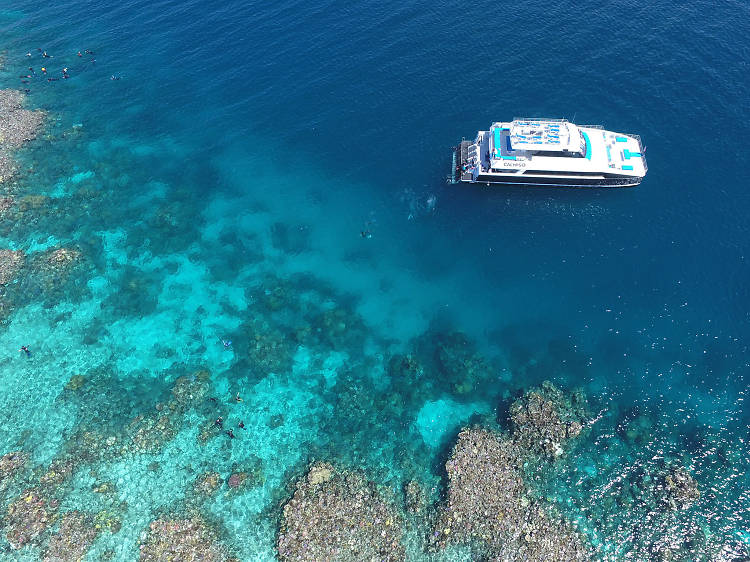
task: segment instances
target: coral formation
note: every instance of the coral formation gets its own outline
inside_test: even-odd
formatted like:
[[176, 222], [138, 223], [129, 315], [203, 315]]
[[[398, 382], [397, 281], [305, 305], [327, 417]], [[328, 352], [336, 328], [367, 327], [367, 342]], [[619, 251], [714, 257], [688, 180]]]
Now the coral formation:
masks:
[[404, 487], [404, 503], [407, 512], [414, 514], [419, 514], [423, 512], [427, 505], [427, 494], [421, 485], [414, 480], [410, 480]]
[[228, 488], [233, 491], [238, 491], [262, 485], [265, 481], [265, 476], [263, 462], [259, 457], [252, 455], [240, 465], [234, 465], [232, 474], [227, 479]]
[[24, 254], [21, 250], [16, 251], [5, 249], [0, 249], [0, 288], [12, 282], [16, 277], [24, 264]]
[[7, 512], [3, 520], [3, 526], [6, 530], [6, 537], [12, 548], [18, 549], [34, 541], [56, 520], [58, 503], [57, 499], [50, 499], [45, 496], [40, 489], [27, 489], [9, 505]]
[[199, 560], [203, 562], [227, 562], [231, 559], [225, 547], [218, 542], [216, 533], [198, 515], [190, 518], [161, 518], [151, 522], [148, 530], [142, 533], [139, 547], [140, 551], [140, 561], [145, 562], [159, 562], [167, 560]]
[[211, 471], [212, 472], [201, 473], [196, 479], [193, 485], [193, 490], [198, 494], [202, 496], [211, 496], [222, 485], [223, 481], [219, 473]]
[[12, 155], [13, 151], [18, 148], [25, 142], [34, 138], [43, 121], [44, 115], [43, 111], [32, 111], [21, 108], [25, 96], [21, 91], [7, 89], [0, 91], [0, 184], [7, 181], [16, 175], [18, 167]]
[[513, 439], [524, 449], [553, 459], [563, 454], [565, 443], [572, 438], [578, 436], [590, 418], [585, 398], [581, 393], [573, 393], [570, 397], [546, 380], [540, 387], [529, 390], [510, 406], [510, 416], [513, 428]]
[[393, 502], [388, 499], [359, 472], [339, 471], [330, 464], [316, 463], [310, 467], [307, 475], [298, 481], [293, 497], [284, 505], [282, 521], [277, 543], [277, 551], [281, 561], [308, 561], [328, 560], [333, 561], [368, 560], [396, 561], [405, 559], [405, 550], [402, 540], [402, 519]]
[[694, 503], [700, 497], [700, 493], [697, 482], [685, 468], [680, 466], [671, 466], [663, 477], [664, 501], [669, 508], [673, 510], [685, 509]]
[[5, 490], [11, 478], [28, 463], [29, 458], [29, 454], [23, 451], [15, 451], [6, 454], [0, 457], [0, 492]]
[[73, 391], [74, 392], [80, 390], [83, 385], [85, 384], [86, 380], [85, 376], [78, 374], [76, 374], [71, 376], [70, 380], [66, 384], [64, 388], [69, 391]]
[[497, 561], [546, 560], [589, 560], [592, 556], [583, 540], [569, 525], [538, 501], [531, 497], [523, 481], [520, 469], [525, 453], [515, 441], [486, 430], [477, 428], [462, 430], [446, 466], [449, 481], [447, 496], [439, 511], [431, 541], [432, 545], [442, 548], [452, 543], [470, 543], [481, 556]]
[[77, 511], [63, 513], [58, 531], [52, 535], [44, 557], [44, 562], [65, 562], [73, 560], [80, 560], [88, 550], [100, 531], [94, 525], [94, 520], [91, 515]]

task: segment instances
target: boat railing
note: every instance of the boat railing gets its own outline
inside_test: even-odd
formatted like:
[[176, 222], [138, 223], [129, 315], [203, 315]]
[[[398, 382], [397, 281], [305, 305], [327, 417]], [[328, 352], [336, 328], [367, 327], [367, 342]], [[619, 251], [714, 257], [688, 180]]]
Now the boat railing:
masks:
[[559, 118], [535, 118], [517, 117], [513, 117], [513, 121], [541, 122], [550, 122], [563, 123], [567, 123], [568, 121], [567, 119]]
[[602, 130], [605, 128], [601, 125], [575, 125], [579, 128], [589, 128]]
[[633, 134], [629, 136], [631, 136], [637, 140], [639, 148], [639, 152], [641, 155], [641, 159], [644, 169], [644, 176], [647, 171], [648, 169], [647, 160], [645, 156], [645, 148], [642, 143], [641, 137], [637, 134]]

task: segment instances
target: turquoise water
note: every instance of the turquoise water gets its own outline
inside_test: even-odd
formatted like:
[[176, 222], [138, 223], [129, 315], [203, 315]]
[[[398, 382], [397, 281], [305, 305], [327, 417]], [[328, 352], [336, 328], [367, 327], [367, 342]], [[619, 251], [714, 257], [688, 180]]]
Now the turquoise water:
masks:
[[[118, 533], [102, 532], [90, 548], [91, 561], [110, 549], [118, 561], [137, 558], [139, 533], [163, 512], [196, 507], [222, 530], [222, 538], [242, 560], [272, 559], [278, 509], [290, 483], [313, 458], [362, 467], [377, 481], [396, 488], [414, 477], [439, 494], [446, 452], [462, 423], [503, 423], [510, 399], [546, 378], [566, 388], [583, 387], [599, 418], [573, 452], [552, 467], [540, 468], [537, 489], [585, 529], [603, 557], [639, 559], [643, 545], [703, 533], [693, 550], [708, 559], [720, 544], [739, 556], [748, 539], [748, 292], [747, 153], [736, 148], [748, 134], [748, 13], [746, 3], [551, 6], [533, 1], [500, 11], [494, 4], [298, 3], [279, 4], [134, 2], [111, 6], [68, 0], [41, 7], [26, 1], [0, 5], [1, 50], [7, 52], [0, 87], [15, 88], [32, 65], [27, 107], [47, 110], [46, 130], [19, 154], [25, 172], [13, 192], [17, 212], [0, 219], [0, 247], [23, 250], [27, 266], [6, 292], [11, 308], [0, 330], [0, 452], [29, 451], [28, 483], [57, 459], [77, 459], [61, 488], [61, 507], [103, 511], [123, 522]], [[642, 186], [627, 190], [476, 189], [445, 184], [452, 144], [497, 120], [517, 115], [565, 117], [643, 136], [651, 169]], [[669, 460], [690, 468], [703, 492], [695, 506], [673, 519], [642, 527], [645, 500], [636, 483]], [[200, 473], [217, 470], [225, 480], [237, 470], [262, 471], [254, 486], [196, 499], [191, 486]], [[191, 407], [165, 410], [180, 376], [201, 390]], [[50, 251], [73, 247], [81, 257], [59, 272], [45, 266]], [[3, 555], [39, 558], [33, 547], [11, 552], [2, 536]], [[220, 414], [237, 437], [232, 440], [211, 427]], [[403, 353], [417, 358], [423, 370], [403, 369]], [[71, 79], [46, 82], [41, 67], [57, 78], [67, 66]], [[18, 481], [3, 497], [2, 509], [24, 486]], [[110, 494], [91, 491], [105, 481], [114, 485]]]

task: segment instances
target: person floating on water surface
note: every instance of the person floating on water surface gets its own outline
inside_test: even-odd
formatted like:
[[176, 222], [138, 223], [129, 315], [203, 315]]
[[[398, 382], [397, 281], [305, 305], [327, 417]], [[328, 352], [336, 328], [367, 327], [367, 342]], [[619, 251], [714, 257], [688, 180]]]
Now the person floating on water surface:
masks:
[[234, 398], [235, 401], [237, 402], [241, 402], [242, 400], [242, 399], [239, 394], [239, 392], [237, 392]]
[[242, 429], [246, 429], [245, 426], [244, 422], [240, 421], [238, 424], [238, 427]]
[[19, 352], [24, 352], [28, 358], [29, 356], [30, 358], [31, 353], [28, 347], [29, 346], [23, 345], [19, 350]]
[[223, 428], [223, 420], [222, 416], [219, 416], [215, 421], [215, 425], [221, 428], [222, 426]]
[[230, 340], [226, 340], [222, 339], [221, 342], [225, 350], [227, 350], [231, 349], [232, 345], [232, 341]]
[[230, 439], [234, 439], [235, 437], [235, 436], [232, 429], [230, 429], [225, 432], [229, 437]]

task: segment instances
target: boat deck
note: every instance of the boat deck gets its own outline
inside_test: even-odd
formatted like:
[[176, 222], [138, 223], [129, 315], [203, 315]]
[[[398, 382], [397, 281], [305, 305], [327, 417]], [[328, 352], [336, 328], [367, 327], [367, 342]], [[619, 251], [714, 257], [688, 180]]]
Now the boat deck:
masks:
[[563, 120], [518, 120], [511, 122], [496, 122], [486, 131], [479, 131], [474, 141], [462, 141], [455, 153], [454, 181], [469, 182], [547, 184], [554, 180], [563, 185], [589, 184], [599, 182], [610, 184], [636, 185], [645, 176], [647, 169], [646, 161], [640, 137], [608, 131], [597, 125], [578, 126]]

